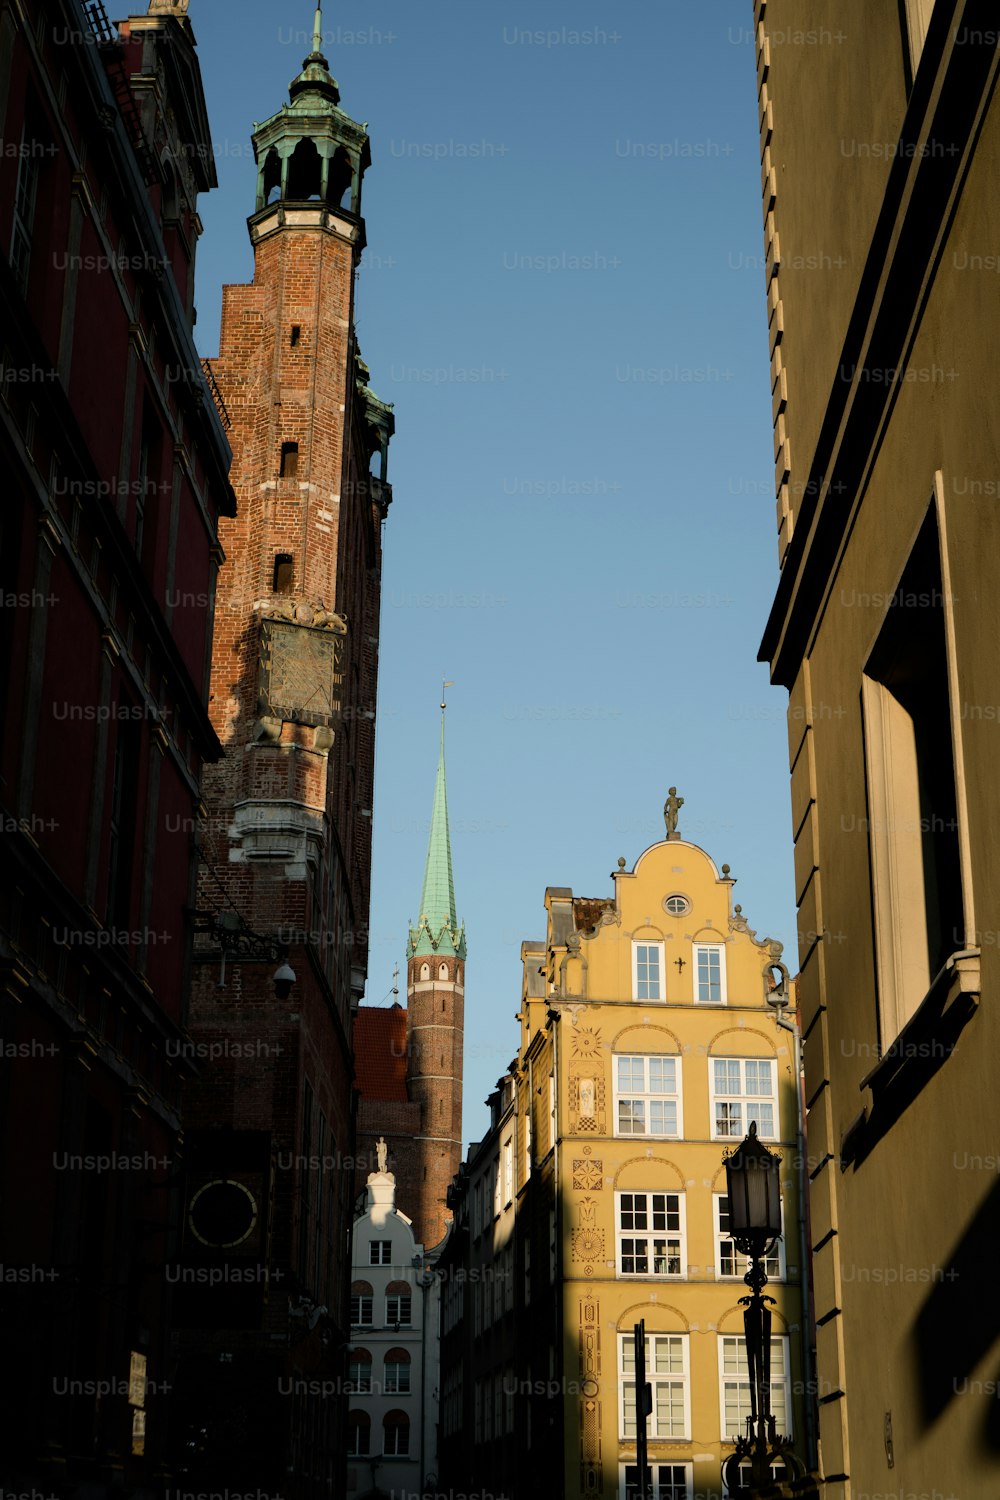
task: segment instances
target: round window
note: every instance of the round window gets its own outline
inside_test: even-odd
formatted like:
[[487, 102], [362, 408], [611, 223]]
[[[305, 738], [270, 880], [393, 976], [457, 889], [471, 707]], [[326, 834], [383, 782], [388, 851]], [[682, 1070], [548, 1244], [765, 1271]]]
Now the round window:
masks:
[[203, 1244], [219, 1248], [229, 1248], [240, 1244], [250, 1236], [257, 1222], [257, 1203], [249, 1189], [242, 1184], [231, 1180], [218, 1180], [202, 1186], [190, 1201], [189, 1222], [193, 1233]]
[[687, 914], [691, 909], [691, 903], [687, 897], [679, 894], [672, 894], [665, 898], [663, 902], [664, 909], [673, 916], [679, 916]]

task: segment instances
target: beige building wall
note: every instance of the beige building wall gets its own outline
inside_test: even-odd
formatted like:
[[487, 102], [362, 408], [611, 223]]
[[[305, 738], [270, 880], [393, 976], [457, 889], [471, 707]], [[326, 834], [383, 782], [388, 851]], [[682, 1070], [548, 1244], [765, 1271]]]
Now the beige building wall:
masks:
[[795, 531], [781, 540], [782, 575], [762, 648], [776, 682], [791, 690], [790, 759], [799, 925], [823, 1470], [831, 1498], [889, 1493], [993, 1494], [1000, 1457], [996, 1404], [1000, 1335], [988, 1288], [1000, 1220], [996, 1164], [997, 955], [1000, 674], [996, 644], [1000, 612], [1000, 433], [996, 424], [1000, 159], [995, 6], [940, 0], [935, 5], [859, 0], [809, 6], [813, 43], [794, 41], [802, 9], [786, 0], [757, 5], [766, 235], [781, 245], [768, 270], [768, 306], [786, 394], [780, 437], [790, 455], [786, 496]]

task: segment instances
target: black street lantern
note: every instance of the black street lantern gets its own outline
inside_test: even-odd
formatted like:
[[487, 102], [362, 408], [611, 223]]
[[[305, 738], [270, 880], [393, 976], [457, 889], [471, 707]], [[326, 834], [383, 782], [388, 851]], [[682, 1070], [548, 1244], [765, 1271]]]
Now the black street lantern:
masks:
[[[744, 1309], [744, 1325], [751, 1408], [746, 1434], [735, 1435], [735, 1451], [722, 1467], [730, 1494], [742, 1500], [772, 1487], [775, 1467], [788, 1479], [803, 1476], [803, 1466], [790, 1450], [788, 1439], [779, 1435], [770, 1408], [771, 1297], [762, 1295], [767, 1278], [763, 1262], [769, 1245], [781, 1235], [780, 1158], [760, 1144], [755, 1121], [751, 1121], [747, 1137], [724, 1162], [727, 1176], [730, 1234], [737, 1249], [752, 1260], [744, 1279], [752, 1294], [740, 1299]], [[740, 1484], [740, 1472], [744, 1465], [751, 1469], [751, 1487]]]
[[779, 1176], [780, 1158], [768, 1150], [758, 1139], [756, 1122], [752, 1121], [746, 1138], [725, 1161], [729, 1207], [730, 1234], [738, 1248], [755, 1259], [763, 1255], [767, 1244], [781, 1235], [781, 1206]]

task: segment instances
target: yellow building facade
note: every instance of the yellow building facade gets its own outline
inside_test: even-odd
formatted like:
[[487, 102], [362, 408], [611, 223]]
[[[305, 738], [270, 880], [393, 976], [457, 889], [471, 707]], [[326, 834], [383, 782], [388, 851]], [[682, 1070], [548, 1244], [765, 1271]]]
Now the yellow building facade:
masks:
[[[772, 1412], [808, 1463], [806, 1306], [802, 1281], [799, 1053], [779, 944], [758, 940], [733, 897], [734, 879], [705, 852], [676, 833], [676, 810], [666, 839], [647, 849], [630, 870], [620, 861], [611, 899], [580, 898], [564, 887], [546, 891], [547, 937], [523, 945], [524, 979], [513, 1149], [518, 1163], [519, 1243], [531, 1245], [536, 1312], [526, 1308], [520, 1358], [531, 1390], [558, 1383], [560, 1400], [549, 1405], [541, 1466], [562, 1464], [560, 1495], [632, 1500], [637, 1482], [633, 1328], [644, 1319], [653, 1406], [647, 1429], [653, 1500], [683, 1500], [723, 1494], [720, 1469], [750, 1411], [741, 1299], [746, 1263], [729, 1240], [724, 1154], [740, 1143], [754, 1120], [761, 1139], [780, 1153], [784, 1235], [767, 1262], [772, 1309]], [[529, 1451], [538, 1442], [537, 1420], [526, 1433]], [[558, 1433], [561, 1459], [551, 1453]]]

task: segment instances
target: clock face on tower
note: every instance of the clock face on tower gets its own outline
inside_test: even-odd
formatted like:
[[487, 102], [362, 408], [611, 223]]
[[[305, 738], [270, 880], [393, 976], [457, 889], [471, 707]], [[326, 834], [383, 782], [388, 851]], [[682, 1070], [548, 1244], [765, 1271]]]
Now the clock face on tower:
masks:
[[230, 1179], [218, 1179], [201, 1186], [189, 1202], [188, 1220], [192, 1233], [202, 1244], [214, 1248], [232, 1248], [245, 1242], [253, 1232], [258, 1218], [258, 1205], [253, 1193], [243, 1184]]

